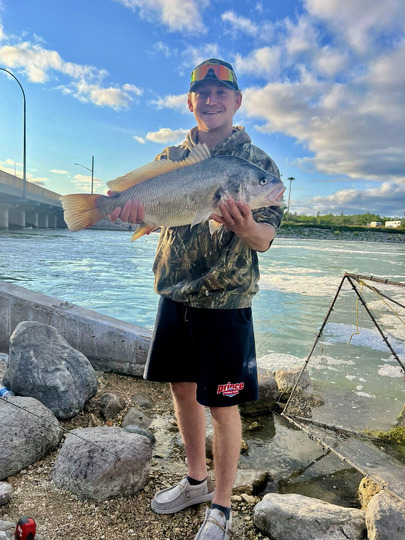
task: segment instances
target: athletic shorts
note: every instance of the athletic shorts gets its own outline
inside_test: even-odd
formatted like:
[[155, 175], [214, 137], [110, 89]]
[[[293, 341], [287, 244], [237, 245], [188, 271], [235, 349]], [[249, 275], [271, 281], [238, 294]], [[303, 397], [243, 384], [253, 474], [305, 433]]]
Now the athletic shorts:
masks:
[[204, 406], [230, 406], [258, 399], [258, 389], [256, 360], [252, 313], [251, 308], [235, 309], [216, 309], [192, 308], [165, 298], [161, 297], [159, 304], [154, 332], [143, 377], [147, 380], [165, 382], [197, 382], [197, 401]]

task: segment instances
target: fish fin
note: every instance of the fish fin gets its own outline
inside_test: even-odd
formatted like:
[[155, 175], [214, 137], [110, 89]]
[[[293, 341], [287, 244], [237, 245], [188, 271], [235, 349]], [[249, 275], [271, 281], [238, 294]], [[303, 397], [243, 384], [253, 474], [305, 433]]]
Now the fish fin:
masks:
[[140, 224], [137, 228], [132, 235], [131, 240], [132, 241], [134, 241], [146, 234], [148, 235], [155, 230], [159, 228], [160, 227], [152, 226], [153, 225]]
[[106, 215], [98, 206], [99, 199], [106, 196], [94, 194], [68, 194], [60, 197], [64, 211], [64, 219], [70, 230], [74, 232], [87, 228], [106, 216]]
[[204, 222], [208, 220], [211, 215], [213, 211], [213, 209], [212, 205], [208, 206], [201, 209], [195, 214], [192, 224], [191, 222], [191, 227], [192, 227], [202, 222]]
[[210, 219], [209, 222], [209, 229], [211, 236], [223, 226], [223, 224], [216, 221], [212, 219]]
[[205, 143], [194, 146], [188, 157], [181, 161], [161, 160], [151, 162], [122, 176], [108, 182], [107, 183], [108, 187], [112, 190], [119, 193], [124, 191], [138, 184], [155, 177], [169, 172], [178, 169], [192, 165], [211, 157], [210, 151], [207, 145]]

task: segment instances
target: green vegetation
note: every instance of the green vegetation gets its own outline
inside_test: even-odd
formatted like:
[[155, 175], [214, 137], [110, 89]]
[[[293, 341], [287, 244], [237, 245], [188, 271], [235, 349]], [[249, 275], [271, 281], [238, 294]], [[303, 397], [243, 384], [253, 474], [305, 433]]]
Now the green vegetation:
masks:
[[[342, 231], [365, 231], [369, 230], [390, 233], [405, 233], [405, 219], [382, 217], [379, 215], [370, 213], [351, 215], [346, 215], [342, 214], [338, 215], [329, 214], [323, 215], [318, 214], [314, 216], [302, 215], [295, 213], [291, 213], [285, 212], [282, 227], [295, 227], [300, 228], [305, 227], [309, 227], [325, 229], [330, 229], [337, 235]], [[392, 221], [397, 220], [401, 221], [401, 227], [396, 229], [384, 227], [386, 221]], [[369, 227], [372, 222], [380, 222], [383, 226], [373, 227]]]
[[375, 437], [382, 440], [382, 441], [391, 442], [399, 444], [405, 444], [405, 427], [398, 426], [386, 432], [369, 430], [366, 430], [366, 433], [371, 436]]

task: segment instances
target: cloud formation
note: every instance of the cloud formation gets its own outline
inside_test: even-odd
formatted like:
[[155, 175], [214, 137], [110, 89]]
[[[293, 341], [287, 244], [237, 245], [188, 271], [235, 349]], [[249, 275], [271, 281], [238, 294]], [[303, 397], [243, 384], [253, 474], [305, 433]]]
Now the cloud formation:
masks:
[[180, 128], [181, 129], [173, 130], [169, 128], [162, 128], [155, 132], [150, 132], [146, 134], [146, 139], [152, 142], [161, 144], [176, 143], [181, 143], [185, 138], [189, 130]]
[[[134, 96], [138, 97], [142, 95], [143, 90], [131, 84], [104, 86], [103, 81], [108, 75], [107, 71], [91, 66], [64, 61], [57, 51], [47, 49], [37, 44], [26, 41], [13, 44], [6, 44], [0, 47], [0, 63], [10, 69], [21, 69], [31, 82], [40, 84], [47, 83], [54, 75], [65, 76], [67, 82], [57, 86], [63, 93], [71, 95], [81, 101], [90, 102], [99, 107], [109, 107], [117, 110], [128, 108]], [[4, 32], [0, 32], [0, 37], [5, 38]]]

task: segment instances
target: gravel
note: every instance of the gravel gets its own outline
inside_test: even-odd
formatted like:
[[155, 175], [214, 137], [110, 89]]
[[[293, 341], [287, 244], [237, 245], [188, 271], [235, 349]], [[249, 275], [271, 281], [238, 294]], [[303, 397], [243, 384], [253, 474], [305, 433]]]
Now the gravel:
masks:
[[[37, 532], [45, 540], [112, 540], [133, 539], [164, 540], [193, 539], [203, 519], [207, 504], [192, 507], [174, 515], [159, 515], [151, 511], [150, 502], [155, 492], [178, 482], [186, 471], [185, 457], [181, 445], [174, 445], [163, 454], [156, 445], [154, 453], [149, 483], [133, 497], [113, 499], [100, 503], [81, 501], [69, 492], [55, 488], [49, 478], [57, 455], [57, 450], [28, 468], [5, 480], [12, 485], [14, 492], [10, 502], [0, 507], [0, 520], [17, 522], [22, 515], [33, 517], [37, 525]], [[150, 396], [154, 406], [144, 412], [155, 419], [174, 415], [169, 387], [165, 384], [147, 382], [143, 380], [114, 374], [103, 374], [99, 377], [100, 387], [98, 393], [86, 406], [84, 411], [71, 420], [60, 422], [66, 430], [97, 425], [109, 425], [120, 426], [123, 418], [131, 405], [131, 397], [140, 394]], [[253, 525], [253, 510], [260, 498], [241, 494], [233, 496], [232, 507], [235, 537], [248, 540], [266, 538]], [[100, 398], [106, 392], [114, 393], [124, 399], [127, 407], [113, 419], [105, 422], [100, 415]], [[170, 421], [175, 428], [175, 420]]]

